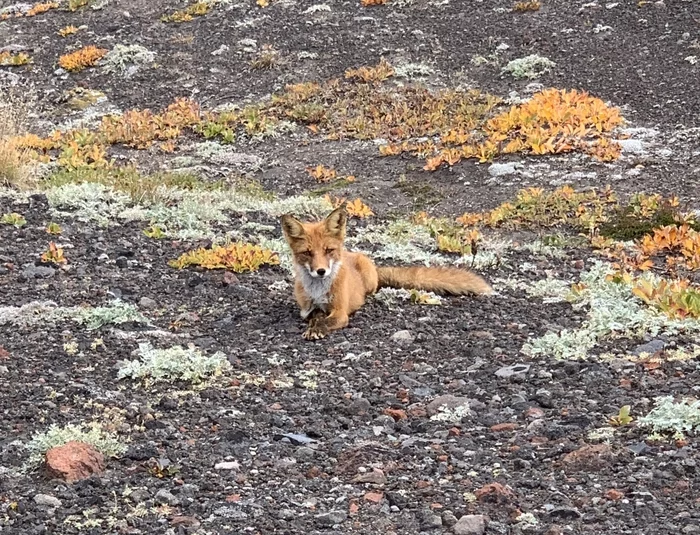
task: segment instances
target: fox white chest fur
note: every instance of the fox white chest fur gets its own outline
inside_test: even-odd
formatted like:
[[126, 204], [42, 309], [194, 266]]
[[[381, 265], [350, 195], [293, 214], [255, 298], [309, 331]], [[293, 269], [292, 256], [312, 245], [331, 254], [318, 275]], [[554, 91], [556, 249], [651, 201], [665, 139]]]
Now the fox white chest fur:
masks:
[[331, 287], [342, 264], [339, 260], [335, 262], [331, 261], [330, 266], [330, 272], [324, 277], [314, 277], [307, 266], [295, 264], [296, 277], [300, 280], [305, 291], [313, 306], [307, 309], [301, 309], [301, 315], [304, 320], [315, 309], [320, 309], [327, 313], [331, 297]]

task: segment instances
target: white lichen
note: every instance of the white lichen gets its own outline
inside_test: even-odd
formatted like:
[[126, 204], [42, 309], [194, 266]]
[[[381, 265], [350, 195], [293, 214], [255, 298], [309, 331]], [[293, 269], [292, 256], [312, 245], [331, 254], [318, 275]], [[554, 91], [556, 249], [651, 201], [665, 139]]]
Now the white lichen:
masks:
[[516, 59], [511, 61], [501, 69], [502, 74], [509, 74], [517, 79], [535, 79], [546, 73], [550, 72], [552, 68], [556, 66], [556, 63], [545, 57], [536, 54], [532, 54], [525, 57]]
[[655, 407], [647, 415], [642, 417], [637, 420], [638, 424], [645, 427], [650, 427], [654, 433], [672, 433], [678, 436], [689, 434], [696, 434], [700, 429], [700, 400], [693, 400], [687, 399], [677, 402], [670, 396], [659, 397], [655, 401]]
[[172, 381], [183, 381], [195, 384], [219, 375], [232, 368], [224, 353], [218, 352], [211, 356], [206, 356], [198, 349], [191, 345], [186, 348], [177, 345], [167, 349], [156, 349], [147, 343], [141, 343], [135, 353], [139, 358], [135, 360], [121, 362], [118, 371], [118, 379], [130, 378], [149, 382]]

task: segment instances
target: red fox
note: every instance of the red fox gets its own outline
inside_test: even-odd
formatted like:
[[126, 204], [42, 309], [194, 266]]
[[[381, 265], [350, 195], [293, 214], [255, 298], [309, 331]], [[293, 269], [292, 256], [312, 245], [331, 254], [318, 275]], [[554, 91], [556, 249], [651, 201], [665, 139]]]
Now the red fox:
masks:
[[343, 247], [345, 237], [347, 216], [344, 206], [336, 209], [321, 222], [302, 222], [288, 214], [281, 217], [281, 226], [292, 253], [296, 277], [294, 294], [301, 310], [301, 318], [308, 321], [308, 327], [302, 336], [308, 340], [316, 340], [324, 337], [331, 331], [346, 327], [350, 316], [364, 304], [367, 296], [384, 287], [425, 290], [443, 294], [459, 295], [468, 293], [489, 294], [493, 291], [484, 279], [472, 272], [452, 267], [376, 267], [370, 258], [363, 254], [345, 251]]

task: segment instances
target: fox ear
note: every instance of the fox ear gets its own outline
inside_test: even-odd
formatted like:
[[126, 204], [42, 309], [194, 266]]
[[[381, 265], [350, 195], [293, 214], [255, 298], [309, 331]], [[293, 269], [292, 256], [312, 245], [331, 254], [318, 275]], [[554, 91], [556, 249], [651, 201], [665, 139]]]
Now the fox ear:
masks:
[[345, 235], [347, 216], [344, 204], [329, 214], [325, 220], [325, 226], [330, 233], [342, 239]]
[[290, 214], [286, 214], [281, 217], [281, 224], [283, 232], [287, 240], [296, 239], [302, 238], [305, 234], [303, 226], [301, 222]]

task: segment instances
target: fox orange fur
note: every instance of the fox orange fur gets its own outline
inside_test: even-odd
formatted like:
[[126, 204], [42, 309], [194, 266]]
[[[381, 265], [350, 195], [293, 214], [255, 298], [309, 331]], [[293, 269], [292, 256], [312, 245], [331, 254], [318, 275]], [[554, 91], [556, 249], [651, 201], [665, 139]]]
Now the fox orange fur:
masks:
[[363, 305], [367, 296], [384, 287], [424, 290], [442, 294], [460, 295], [469, 293], [484, 294], [492, 293], [492, 289], [486, 281], [472, 272], [452, 267], [376, 267], [370, 258], [363, 254], [344, 250], [347, 216], [343, 206], [333, 211], [326, 219], [316, 222], [302, 222], [288, 214], [281, 217], [283, 232], [292, 252], [296, 277], [295, 286], [295, 296], [301, 310], [302, 319], [308, 320], [308, 327], [303, 336], [307, 339], [321, 339], [331, 331], [344, 328], [348, 323], [349, 317]]

